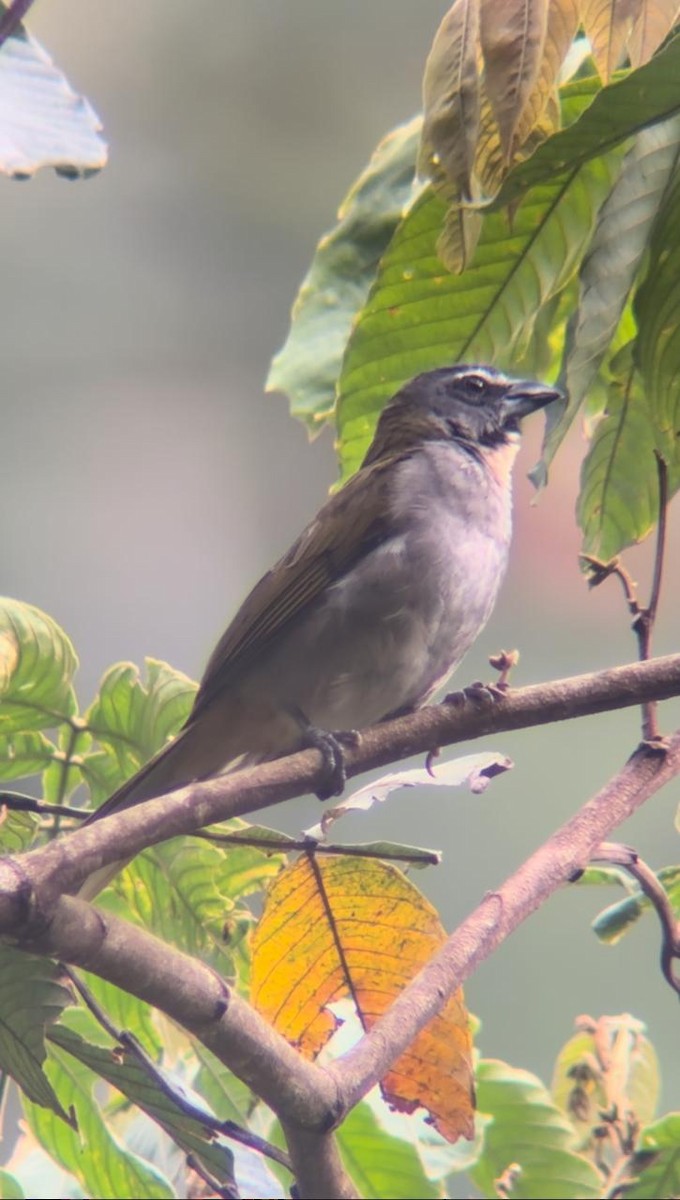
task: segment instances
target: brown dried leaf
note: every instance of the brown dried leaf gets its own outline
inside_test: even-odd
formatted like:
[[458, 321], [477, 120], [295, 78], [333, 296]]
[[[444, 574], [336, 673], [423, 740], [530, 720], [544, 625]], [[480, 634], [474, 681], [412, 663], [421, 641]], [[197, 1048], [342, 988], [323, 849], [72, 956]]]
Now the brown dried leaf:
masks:
[[[310, 853], [282, 872], [272, 885], [252, 943], [251, 999], [256, 1008], [305, 1056], [314, 1058], [328, 1041], [338, 1024], [328, 1005], [351, 998], [364, 1028], [368, 1031], [442, 944], [446, 936], [433, 907], [398, 869], [381, 861], [332, 856], [316, 859]], [[381, 1084], [386, 1101], [402, 1112], [425, 1106], [436, 1129], [449, 1141], [473, 1136], [473, 1093], [470, 1030], [460, 988], [393, 1066]]]
[[439, 25], [426, 65], [423, 82], [424, 119], [418, 166], [419, 173], [431, 177], [434, 163], [459, 195], [469, 197], [479, 118], [479, 84], [478, 69], [479, 39], [479, 0], [456, 0]]
[[641, 10], [628, 40], [628, 51], [632, 66], [636, 68], [647, 62], [663, 41], [674, 25], [680, 18], [680, 5], [677, 0], [643, 0]]
[[596, 66], [603, 83], [607, 84], [614, 72], [620, 64], [626, 49], [626, 44], [641, 13], [644, 0], [580, 0], [580, 18], [590, 42]]
[[485, 86], [498, 127], [504, 160], [510, 163], [520, 121], [538, 80], [546, 36], [549, 0], [481, 0], [480, 36], [484, 60], [484, 72]]

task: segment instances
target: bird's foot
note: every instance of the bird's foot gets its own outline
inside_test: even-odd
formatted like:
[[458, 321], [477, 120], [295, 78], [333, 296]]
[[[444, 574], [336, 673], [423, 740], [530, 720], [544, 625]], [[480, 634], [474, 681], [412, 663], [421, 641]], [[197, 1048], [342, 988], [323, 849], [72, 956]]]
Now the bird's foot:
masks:
[[506, 693], [507, 688], [491, 683], [485, 684], [480, 681], [474, 681], [473, 683], [457, 691], [447, 694], [444, 698], [444, 702], [459, 707], [469, 702], [478, 707], [503, 699]]
[[319, 800], [323, 801], [342, 794], [347, 780], [345, 748], [354, 748], [360, 744], [360, 735], [356, 730], [338, 731], [328, 731], [309, 724], [305, 728], [304, 743], [307, 747], [318, 749], [322, 755], [325, 780], [316, 793]]

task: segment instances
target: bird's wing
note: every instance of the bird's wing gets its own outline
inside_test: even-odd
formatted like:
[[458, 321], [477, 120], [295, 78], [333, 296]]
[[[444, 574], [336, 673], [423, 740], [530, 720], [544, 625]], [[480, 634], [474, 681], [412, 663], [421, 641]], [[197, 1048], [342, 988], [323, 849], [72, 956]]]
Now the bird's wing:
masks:
[[266, 650], [267, 643], [314, 602], [328, 586], [343, 576], [353, 564], [385, 536], [384, 517], [387, 507], [385, 492], [394, 460], [383, 460], [356, 474], [338, 493], [331, 497], [289, 550], [252, 590], [215, 648], [208, 663], [189, 721], [191, 723], [240, 670]]

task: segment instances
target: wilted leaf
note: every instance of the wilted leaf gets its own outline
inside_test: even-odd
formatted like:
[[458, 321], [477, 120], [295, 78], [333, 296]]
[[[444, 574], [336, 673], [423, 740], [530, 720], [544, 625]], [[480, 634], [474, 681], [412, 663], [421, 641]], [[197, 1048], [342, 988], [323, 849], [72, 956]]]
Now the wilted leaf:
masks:
[[[422, 966], [433, 956], [446, 938], [435, 910], [399, 870], [384, 863], [330, 857], [316, 860], [306, 855], [280, 874], [269, 891], [264, 913], [252, 939], [251, 1001], [274, 1026], [309, 1058], [319, 1053], [337, 1026], [328, 1006], [349, 996], [355, 1003], [364, 1028], [369, 1030]], [[460, 990], [421, 1033], [382, 1081], [384, 1098], [398, 1110], [410, 1112], [421, 1105], [427, 1108], [437, 1129], [447, 1140], [473, 1136], [471, 1054], [471, 1039]]]
[[[19, 178], [26, 178], [42, 166], [52, 166], [61, 174], [71, 178], [92, 174], [105, 166], [108, 148], [99, 135], [101, 124], [87, 101], [73, 91], [64, 76], [56, 69], [47, 53], [20, 25], [0, 49], [0, 171]], [[0, 14], [5, 14], [7, 6], [0, 3]]]
[[305, 831], [307, 836], [320, 840], [325, 837], [331, 824], [348, 812], [367, 811], [377, 803], [382, 803], [396, 790], [418, 786], [437, 787], [468, 787], [476, 795], [484, 791], [493, 777], [510, 769], [514, 765], [508, 757], [491, 752], [466, 756], [446, 762], [439, 762], [431, 769], [419, 768], [389, 773], [356, 790], [338, 804], [324, 811], [324, 815], [318, 824]]
[[353, 319], [364, 303], [379, 260], [414, 193], [415, 160], [422, 119], [418, 117], [394, 130], [379, 143], [368, 164], [348, 193], [339, 210], [337, 226], [320, 240], [310, 269], [300, 288], [293, 307], [290, 330], [285, 344], [273, 359], [266, 385], [267, 391], [282, 391], [289, 397], [292, 414], [304, 420], [311, 432], [316, 434], [334, 409], [336, 381]]
[[50, 1033], [50, 1041], [77, 1059], [96, 1075], [102, 1077], [157, 1122], [180, 1148], [187, 1154], [193, 1154], [223, 1184], [233, 1183], [233, 1160], [231, 1152], [222, 1137], [217, 1135], [195, 1115], [189, 1115], [181, 1102], [189, 1100], [182, 1085], [170, 1077], [165, 1077], [162, 1082], [150, 1075], [130, 1051], [125, 1048], [111, 1049], [91, 1044], [72, 1030], [57, 1026]]
[[576, 1195], [581, 1200], [594, 1200], [601, 1195], [602, 1181], [594, 1166], [576, 1151], [577, 1141], [575, 1129], [553, 1102], [547, 1090], [538, 1078], [526, 1071], [513, 1068], [498, 1060], [482, 1059], [477, 1072], [478, 1106], [480, 1113], [487, 1113], [494, 1119], [486, 1126], [483, 1150], [478, 1163], [470, 1171], [471, 1178], [485, 1197], [498, 1197], [495, 1182], [511, 1164], [517, 1164], [520, 1171], [512, 1190], [513, 1200], [572, 1200]]
[[[642, 1025], [629, 1015], [618, 1017], [603, 1017], [597, 1022], [598, 1032], [578, 1031], [562, 1048], [556, 1061], [552, 1090], [556, 1102], [567, 1114], [579, 1132], [581, 1144], [587, 1143], [594, 1129], [601, 1125], [603, 1112], [617, 1111], [623, 1116], [631, 1110], [642, 1126], [652, 1120], [655, 1114], [660, 1088], [659, 1066], [655, 1050], [644, 1034]], [[606, 1073], [599, 1071], [599, 1053], [603, 1049], [608, 1066]]]
[[612, 75], [622, 61], [627, 41], [642, 10], [643, 0], [581, 0], [580, 7], [581, 19], [590, 42], [594, 59], [604, 83], [608, 83]]
[[628, 51], [632, 66], [637, 67], [647, 62], [668, 34], [680, 16], [680, 5], [677, 0], [642, 0], [639, 15], [628, 41]]
[[70, 1123], [72, 1119], [55, 1093], [43, 1069], [46, 1056], [45, 1039], [46, 1026], [56, 1020], [64, 1007], [72, 1002], [70, 994], [58, 981], [59, 973], [57, 967], [46, 959], [34, 957], [7, 946], [0, 946], [0, 1070], [5, 1071], [16, 1081], [26, 1096], [37, 1104], [50, 1109], [63, 1121]]
[[471, 184], [478, 132], [480, 106], [478, 66], [479, 42], [479, 0], [456, 0], [439, 26], [426, 62], [423, 83], [423, 116], [422, 139], [418, 157], [418, 171], [433, 180], [436, 189], [440, 180], [443, 196], [450, 201], [471, 198]]
[[5, 739], [17, 733], [53, 728], [76, 712], [72, 682], [78, 663], [72, 644], [66, 635], [50, 617], [33, 606], [6, 598], [0, 598], [0, 737]]
[[587, 98], [593, 100], [579, 118], [542, 144], [530, 159], [514, 168], [505, 181], [493, 204], [494, 208], [503, 206], [537, 184], [546, 182], [594, 157], [599, 157], [649, 125], [670, 118], [680, 111], [680, 90], [677, 82], [680, 75], [680, 35], [675, 37], [646, 65], [599, 90], [593, 80], [579, 80], [564, 86], [561, 90], [563, 105]]
[[519, 123], [537, 81], [545, 42], [549, 0], [481, 0], [481, 15], [480, 34], [484, 58], [484, 72], [485, 86], [499, 130], [503, 155], [506, 162], [511, 161]]

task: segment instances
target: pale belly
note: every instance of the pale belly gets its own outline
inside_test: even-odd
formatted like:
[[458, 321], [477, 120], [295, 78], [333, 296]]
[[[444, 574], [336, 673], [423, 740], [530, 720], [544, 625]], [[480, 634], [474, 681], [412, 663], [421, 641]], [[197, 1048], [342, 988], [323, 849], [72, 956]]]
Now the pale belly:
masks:
[[330, 730], [360, 728], [371, 724], [396, 711], [423, 703], [457, 666], [488, 619], [503, 576], [507, 554], [506, 548], [474, 532], [470, 534], [453, 521], [445, 536], [409, 539], [395, 538], [366, 557], [305, 614], [303, 620], [289, 630], [244, 683], [246, 689], [264, 687], [274, 703], [285, 709], [297, 708], [313, 725]]

